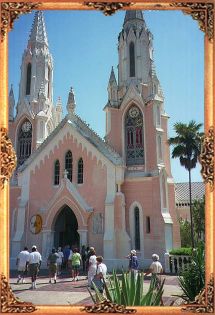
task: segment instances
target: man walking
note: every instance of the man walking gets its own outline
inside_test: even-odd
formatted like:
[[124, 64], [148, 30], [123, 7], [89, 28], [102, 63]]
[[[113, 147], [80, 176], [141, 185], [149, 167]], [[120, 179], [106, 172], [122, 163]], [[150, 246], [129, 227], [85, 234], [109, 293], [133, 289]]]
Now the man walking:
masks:
[[23, 250], [18, 254], [16, 262], [17, 267], [18, 271], [18, 277], [17, 282], [18, 284], [21, 280], [21, 283], [24, 283], [25, 281], [25, 279], [24, 279], [27, 273], [27, 264], [29, 255], [28, 248], [26, 247], [24, 247], [24, 250]]
[[29, 255], [28, 262], [29, 269], [29, 273], [31, 277], [32, 283], [32, 287], [31, 285], [30, 289], [36, 289], [36, 281], [39, 270], [41, 263], [42, 259], [40, 254], [37, 250], [37, 248], [34, 244], [34, 246], [32, 246], [32, 251]]
[[59, 254], [57, 253], [55, 248], [53, 248], [52, 251], [53, 252], [49, 254], [47, 262], [48, 267], [49, 271], [49, 283], [53, 283], [51, 281], [53, 277], [54, 280], [55, 285], [56, 283], [57, 271], [57, 261], [59, 257]]

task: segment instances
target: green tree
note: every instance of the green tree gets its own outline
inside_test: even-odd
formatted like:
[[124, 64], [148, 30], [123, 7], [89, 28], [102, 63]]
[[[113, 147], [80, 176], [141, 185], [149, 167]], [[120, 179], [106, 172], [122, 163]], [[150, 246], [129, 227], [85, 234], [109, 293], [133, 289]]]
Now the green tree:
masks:
[[168, 144], [173, 146], [172, 154], [172, 158], [179, 158], [180, 164], [188, 170], [189, 178], [189, 191], [190, 207], [191, 229], [191, 233], [192, 247], [195, 248], [194, 237], [193, 223], [192, 206], [191, 183], [191, 169], [196, 167], [198, 160], [198, 156], [200, 155], [201, 147], [201, 141], [203, 134], [200, 130], [202, 123], [198, 124], [192, 120], [187, 124], [179, 122], [174, 124], [174, 128], [176, 135], [175, 137], [170, 137], [168, 140]]
[[179, 218], [180, 229], [181, 243], [181, 247], [190, 247], [192, 246], [191, 233], [191, 226], [190, 222], [181, 218]]
[[204, 241], [205, 237], [205, 195], [203, 199], [196, 199], [194, 200], [192, 209], [193, 213], [194, 229], [195, 234], [195, 238], [197, 242], [202, 241]]

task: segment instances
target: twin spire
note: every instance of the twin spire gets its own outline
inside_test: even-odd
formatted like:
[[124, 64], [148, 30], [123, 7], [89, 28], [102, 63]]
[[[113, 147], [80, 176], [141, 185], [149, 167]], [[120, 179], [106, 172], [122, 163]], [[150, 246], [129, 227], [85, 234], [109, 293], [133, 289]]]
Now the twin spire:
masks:
[[44, 18], [43, 12], [41, 11], [36, 11], [30, 35], [29, 39], [29, 43], [35, 43], [33, 44], [39, 43], [48, 46], [48, 42], [46, 30]]

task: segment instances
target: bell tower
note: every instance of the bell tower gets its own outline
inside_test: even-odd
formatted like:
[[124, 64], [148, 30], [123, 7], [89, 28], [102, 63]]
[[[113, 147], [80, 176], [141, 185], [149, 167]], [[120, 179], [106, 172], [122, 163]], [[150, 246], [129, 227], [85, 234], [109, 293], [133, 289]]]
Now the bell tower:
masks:
[[53, 105], [53, 60], [49, 50], [48, 42], [44, 18], [42, 11], [36, 11], [27, 46], [23, 54], [21, 66], [21, 78], [19, 88], [19, 95], [17, 107], [17, 114], [15, 119], [17, 123], [22, 120], [24, 116], [31, 123], [32, 133], [32, 146], [31, 150], [35, 150], [44, 140], [53, 129], [54, 128]]
[[122, 29], [118, 37], [118, 83], [112, 67], [110, 78], [108, 84], [108, 101], [105, 107], [106, 115], [106, 134], [105, 139], [124, 159], [125, 164], [128, 168], [137, 167], [146, 173], [155, 172], [159, 167], [163, 167], [165, 163], [169, 166], [168, 158], [165, 158], [166, 148], [164, 150], [164, 142], [167, 137], [166, 130], [168, 116], [165, 114], [163, 105], [164, 99], [161, 87], [156, 72], [153, 56], [153, 37], [146, 25], [142, 11], [138, 10], [131, 10], [126, 12]]
[[[49, 48], [43, 12], [38, 10], [35, 14], [34, 19], [27, 46], [23, 53], [21, 65], [21, 76], [19, 86], [19, 93], [15, 116], [13, 119], [13, 109], [15, 102], [12, 91], [10, 91], [9, 99], [10, 103], [10, 117], [9, 117], [12, 133], [11, 138], [13, 139], [17, 154], [18, 161], [18, 165], [20, 165], [31, 155], [53, 130], [56, 125], [55, 108], [53, 105], [53, 60]], [[58, 117], [58, 123], [61, 118]]]

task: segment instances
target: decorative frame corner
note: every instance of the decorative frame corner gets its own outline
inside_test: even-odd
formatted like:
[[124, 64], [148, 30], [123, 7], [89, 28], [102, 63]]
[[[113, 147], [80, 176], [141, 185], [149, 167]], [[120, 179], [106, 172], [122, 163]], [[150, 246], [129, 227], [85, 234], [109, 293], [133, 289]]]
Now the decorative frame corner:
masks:
[[214, 301], [215, 303], [214, 296], [214, 284], [215, 284], [214, 280], [214, 276], [215, 275], [211, 274], [210, 279], [206, 286], [196, 297], [194, 302], [186, 305], [186, 306], [182, 308], [182, 311], [186, 312], [199, 313], [213, 313], [213, 315], [215, 310], [214, 307]]
[[31, 303], [24, 302], [15, 297], [13, 292], [10, 286], [9, 285], [7, 280], [3, 273], [2, 273], [0, 277], [0, 284], [1, 302], [0, 309], [1, 313], [30, 313], [36, 311], [36, 306]]
[[37, 7], [41, 4], [38, 3], [28, 2], [1, 2], [0, 5], [0, 29], [1, 41], [3, 41], [7, 32], [13, 29], [14, 21], [21, 15], [26, 13], [30, 13], [33, 9], [39, 8]]
[[181, 9], [184, 14], [188, 14], [192, 16], [193, 19], [197, 21], [199, 25], [199, 29], [204, 32], [210, 41], [212, 41], [214, 37], [214, 16], [213, 12], [214, 8], [214, 3], [194, 2], [188, 3], [190, 2], [178, 2], [170, 4], [170, 6], [178, 8], [182, 8]]

